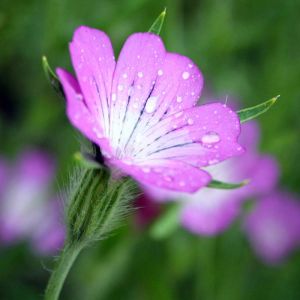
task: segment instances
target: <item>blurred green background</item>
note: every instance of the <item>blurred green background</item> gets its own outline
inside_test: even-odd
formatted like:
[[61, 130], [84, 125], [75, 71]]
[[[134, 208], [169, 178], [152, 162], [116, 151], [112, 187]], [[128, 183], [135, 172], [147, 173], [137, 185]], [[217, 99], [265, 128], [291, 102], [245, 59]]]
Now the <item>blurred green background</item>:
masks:
[[[281, 186], [295, 193], [300, 193], [300, 117], [300, 95], [299, 91], [300, 73], [300, 0], [225, 0], [221, 1], [205, 0], [198, 1], [186, 0], [165, 1], [151, 0], [129, 0], [125, 1], [99, 0], [74, 1], [52, 0], [0, 0], [0, 154], [12, 158], [26, 146], [31, 145], [45, 149], [56, 157], [59, 168], [57, 190], [61, 186], [70, 170], [73, 153], [78, 150], [78, 135], [68, 122], [65, 115], [65, 106], [49, 86], [41, 66], [41, 57], [44, 53], [52, 66], [61, 66], [71, 70], [68, 46], [75, 28], [82, 24], [101, 29], [109, 34], [117, 52], [129, 34], [138, 31], [146, 31], [165, 6], [168, 11], [162, 35], [168, 50], [189, 56], [198, 64], [205, 77], [205, 94], [224, 101], [227, 95], [241, 101], [242, 106], [251, 106], [277, 95], [281, 95], [277, 105], [259, 119], [262, 129], [261, 150], [277, 156], [282, 171]], [[154, 241], [147, 232], [136, 229], [130, 217], [128, 222], [110, 238], [83, 253], [75, 265], [68, 279], [61, 299], [215, 299], [219, 300], [252, 299], [300, 299], [300, 255], [293, 255], [286, 264], [276, 267], [264, 266], [254, 255], [240, 229], [238, 222], [227, 233], [215, 238], [199, 238], [180, 229], [165, 241]], [[52, 259], [37, 258], [30, 254], [24, 244], [17, 247], [0, 249], [0, 299], [41, 299], [52, 265]]]

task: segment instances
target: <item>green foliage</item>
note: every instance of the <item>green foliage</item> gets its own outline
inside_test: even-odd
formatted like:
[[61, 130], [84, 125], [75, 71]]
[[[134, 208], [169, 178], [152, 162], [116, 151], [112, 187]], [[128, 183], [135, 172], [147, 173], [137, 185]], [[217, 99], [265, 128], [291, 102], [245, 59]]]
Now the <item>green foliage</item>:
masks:
[[236, 189], [242, 187], [246, 185], [251, 181], [249, 180], [243, 180], [242, 182], [238, 183], [228, 183], [220, 181], [213, 179], [207, 186], [208, 188], [221, 189]]
[[277, 100], [280, 96], [279, 94], [278, 96], [274, 97], [273, 98], [255, 106], [248, 108], [240, 110], [237, 113], [240, 119], [240, 122], [243, 123], [247, 121], [251, 120], [266, 112], [270, 107], [274, 105]]
[[[1, 40], [0, 63], [0, 85], [1, 89], [0, 116], [1, 155], [12, 157], [25, 147], [41, 146], [56, 157], [58, 165], [58, 178], [65, 178], [73, 161], [72, 153], [79, 151], [75, 131], [66, 120], [64, 102], [51, 92], [41, 69], [40, 57], [44, 53], [57, 65], [72, 71], [67, 47], [75, 27], [84, 24], [103, 30], [111, 37], [117, 54], [127, 36], [133, 32], [147, 30], [163, 4], [168, 7], [168, 18], [162, 33], [167, 50], [191, 57], [200, 68], [205, 78], [205, 89], [214, 97], [228, 95], [239, 101], [239, 107], [252, 107], [256, 102], [247, 99], [264, 99], [265, 95], [281, 94], [284, 100], [273, 107], [271, 111], [258, 119], [262, 128], [262, 151], [276, 156], [282, 169], [281, 184], [295, 193], [300, 193], [300, 157], [299, 80], [300, 76], [299, 1], [269, 1], [265, 0], [241, 1], [189, 1], [127, 0], [125, 6], [123, 1], [102, 0], [72, 1], [47, 0], [43, 1], [3, 0], [0, 5], [0, 30]], [[245, 239], [239, 222], [225, 233], [215, 238], [206, 238], [192, 235], [180, 229], [166, 239], [155, 240], [146, 235], [145, 231], [128, 218], [127, 227], [117, 230], [115, 235], [83, 253], [69, 279], [62, 296], [65, 300], [138, 299], [169, 299], [264, 300], [299, 299], [300, 257], [298, 252], [285, 263], [276, 267], [267, 267], [258, 260]], [[24, 242], [21, 246], [1, 247], [0, 268], [0, 299], [40, 299], [49, 276], [50, 259], [33, 256]], [[105, 296], [100, 291], [108, 270], [112, 274], [105, 288]], [[64, 180], [59, 179], [55, 187], [60, 186]], [[205, 101], [205, 94], [200, 98]]]
[[131, 210], [130, 202], [137, 196], [138, 191], [134, 182], [129, 178], [122, 178], [115, 180], [111, 177], [108, 169], [103, 168], [76, 168], [70, 180], [71, 184], [68, 195], [69, 202], [66, 211], [67, 211], [68, 241], [70, 244], [77, 242], [84, 244], [88, 244], [104, 238], [114, 229], [118, 226], [123, 219]]
[[153, 33], [159, 35], [161, 31], [166, 15], [166, 7], [163, 12], [159, 15], [150, 28], [148, 32]]
[[167, 237], [175, 231], [179, 226], [179, 216], [181, 208], [181, 205], [175, 204], [167, 208], [165, 212], [160, 216], [152, 226], [150, 232], [151, 237], [155, 239], [162, 239]]
[[55, 91], [57, 93], [62, 97], [64, 97], [64, 94], [62, 86], [58, 78], [51, 68], [49, 64], [46, 56], [43, 56], [42, 59], [42, 65], [46, 76], [49, 82]]

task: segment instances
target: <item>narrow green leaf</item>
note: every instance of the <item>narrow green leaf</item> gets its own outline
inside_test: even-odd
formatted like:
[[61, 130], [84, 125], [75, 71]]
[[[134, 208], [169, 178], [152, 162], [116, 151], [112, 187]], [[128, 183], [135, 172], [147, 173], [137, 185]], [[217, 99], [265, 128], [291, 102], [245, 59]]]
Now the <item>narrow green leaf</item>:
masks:
[[166, 7], [163, 12], [159, 15], [152, 25], [148, 31], [148, 32], [153, 33], [159, 35], [161, 31], [164, 21], [166, 14]]
[[45, 74], [51, 85], [55, 91], [56, 92], [61, 96], [64, 97], [64, 94], [62, 86], [58, 78], [54, 72], [51, 68], [49, 64], [46, 56], [42, 56], [42, 63]]
[[250, 120], [255, 118], [260, 115], [266, 112], [277, 100], [280, 96], [279, 94], [278, 96], [274, 97], [273, 98], [255, 106], [248, 108], [240, 110], [237, 113], [240, 119], [240, 122], [243, 123]]
[[166, 211], [152, 226], [150, 230], [150, 234], [153, 238], [158, 239], [162, 239], [167, 237], [173, 233], [178, 227], [179, 225], [179, 217], [181, 206], [182, 205], [174, 205], [169, 207]]
[[213, 179], [207, 186], [208, 188], [221, 189], [236, 189], [242, 187], [246, 185], [251, 181], [247, 179], [239, 183], [229, 183], [223, 182], [216, 180]]

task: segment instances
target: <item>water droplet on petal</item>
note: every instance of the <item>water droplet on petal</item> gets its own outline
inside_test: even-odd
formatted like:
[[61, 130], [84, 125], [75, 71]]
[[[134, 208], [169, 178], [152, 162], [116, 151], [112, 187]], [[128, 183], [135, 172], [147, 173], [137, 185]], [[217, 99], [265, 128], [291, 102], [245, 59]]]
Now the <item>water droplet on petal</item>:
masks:
[[163, 70], [159, 69], [161, 70], [158, 70], [158, 74], [157, 72], [158, 76], [162, 76], [163, 74]]
[[194, 120], [192, 118], [188, 118], [187, 122], [189, 125], [193, 125], [194, 124]]
[[190, 75], [190, 73], [185, 71], [184, 73], [183, 71], [182, 77], [184, 80], [188, 79]]
[[183, 97], [177, 96], [176, 100], [178, 103], [182, 102], [182, 98]]
[[148, 99], [145, 107], [145, 111], [148, 113], [153, 113], [155, 111], [157, 103], [158, 97], [153, 96], [149, 98]]
[[214, 144], [220, 141], [220, 137], [218, 133], [214, 132], [210, 132], [206, 133], [203, 137], [202, 135], [201, 141], [203, 144], [207, 144], [209, 145]]
[[125, 79], [128, 77], [127, 73], [125, 73], [121, 76]]
[[143, 72], [138, 72], [138, 74], [137, 74], [139, 78], [142, 78], [143, 76]]
[[118, 90], [121, 91], [124, 89], [123, 85], [118, 85]]

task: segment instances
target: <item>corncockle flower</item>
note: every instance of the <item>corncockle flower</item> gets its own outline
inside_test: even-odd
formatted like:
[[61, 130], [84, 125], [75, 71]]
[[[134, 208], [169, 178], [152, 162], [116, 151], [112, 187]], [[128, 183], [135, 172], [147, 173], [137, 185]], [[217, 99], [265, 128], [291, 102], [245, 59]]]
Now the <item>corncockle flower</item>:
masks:
[[275, 191], [273, 193], [259, 200], [254, 209], [245, 219], [245, 229], [254, 248], [258, 255], [267, 263], [274, 264], [282, 262], [287, 255], [291, 253], [294, 248], [300, 246], [300, 202], [295, 199], [291, 194]]
[[56, 199], [49, 199], [49, 190], [54, 171], [54, 165], [50, 158], [43, 153], [36, 151], [28, 151], [22, 155], [20, 159], [13, 168], [7, 168], [4, 179], [6, 183], [2, 190], [0, 202], [0, 239], [5, 243], [11, 243], [22, 240], [30, 240], [32, 246], [35, 251], [41, 254], [47, 254], [58, 250], [62, 245], [64, 238], [64, 228], [59, 219], [59, 212]]
[[277, 182], [279, 172], [276, 160], [272, 157], [268, 155], [263, 155], [257, 152], [257, 148], [259, 131], [257, 124], [253, 122], [250, 122], [242, 125], [242, 132], [240, 142], [248, 151], [238, 158], [233, 158], [217, 166], [210, 167], [209, 171], [216, 179], [227, 182], [239, 182], [246, 178], [250, 178], [250, 183], [238, 189], [228, 190], [204, 189], [193, 195], [183, 197], [184, 203], [181, 213], [181, 221], [183, 226], [195, 233], [207, 235], [215, 234], [225, 230], [240, 213], [241, 205], [244, 200], [254, 197], [265, 195], [274, 189]]
[[169, 201], [178, 201], [181, 207], [178, 211], [181, 222], [183, 226], [194, 233], [202, 235], [213, 235], [225, 230], [240, 213], [241, 205], [243, 201], [251, 197], [264, 195], [270, 192], [274, 187], [277, 181], [278, 175], [278, 168], [275, 159], [268, 155], [262, 155], [257, 152], [259, 129], [255, 122], [249, 122], [242, 125], [242, 132], [240, 138], [240, 142], [247, 150], [242, 156], [233, 158], [214, 166], [210, 166], [205, 169], [217, 180], [225, 182], [240, 182], [246, 179], [250, 179], [250, 183], [237, 189], [218, 189], [204, 188], [193, 194], [170, 192], [163, 191], [163, 190], [146, 188], [145, 192], [154, 200], [162, 202]]
[[72, 124], [89, 139], [100, 146], [106, 164], [121, 171], [122, 173], [130, 175], [143, 185], [160, 187], [164, 189], [192, 193], [205, 186], [211, 181], [211, 176], [203, 167], [215, 164], [242, 153], [244, 149], [236, 142], [240, 132], [240, 123], [237, 115], [225, 105], [218, 103], [196, 106], [203, 87], [203, 78], [197, 67], [189, 58], [176, 54], [167, 52], [160, 37], [151, 33], [135, 33], [127, 39], [116, 64], [111, 43], [106, 34], [101, 31], [82, 26], [75, 31], [70, 47], [72, 61], [78, 81], [70, 74], [59, 68], [57, 72], [67, 100], [67, 114]]

